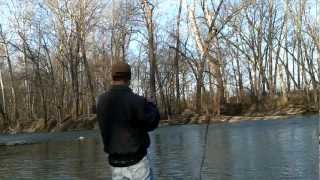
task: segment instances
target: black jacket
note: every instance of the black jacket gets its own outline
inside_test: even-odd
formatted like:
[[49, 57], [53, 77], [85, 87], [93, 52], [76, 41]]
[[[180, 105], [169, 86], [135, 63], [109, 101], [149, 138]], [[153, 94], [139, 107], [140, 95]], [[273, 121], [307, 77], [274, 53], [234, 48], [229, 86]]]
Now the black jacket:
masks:
[[158, 109], [153, 103], [146, 101], [146, 99], [133, 93], [131, 89], [127, 86], [118, 85], [111, 87], [110, 91], [104, 93], [98, 97], [96, 111], [100, 129], [104, 145], [104, 151], [109, 154], [109, 162], [111, 166], [118, 167], [125, 167], [138, 163], [147, 153], [147, 148], [149, 147], [150, 143], [148, 132], [154, 130], [158, 125], [160, 117]]

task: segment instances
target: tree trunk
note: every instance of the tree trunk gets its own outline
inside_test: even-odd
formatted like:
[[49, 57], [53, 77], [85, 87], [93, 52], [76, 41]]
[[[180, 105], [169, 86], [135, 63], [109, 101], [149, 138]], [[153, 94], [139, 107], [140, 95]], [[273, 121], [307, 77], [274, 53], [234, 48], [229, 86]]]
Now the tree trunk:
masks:
[[268, 52], [269, 58], [268, 56], [269, 70], [269, 76], [268, 80], [269, 88], [269, 94], [271, 97], [274, 96], [274, 92], [275, 88], [273, 83], [273, 0], [269, 0], [269, 14], [268, 19], [269, 23], [268, 28]]
[[150, 78], [149, 82], [150, 88], [150, 94], [152, 101], [156, 102], [156, 82], [155, 78], [156, 68], [156, 56], [155, 51], [154, 32], [153, 13], [153, 6], [151, 7], [150, 8], [149, 3], [147, 0], [143, 0], [143, 5], [145, 17], [145, 22], [147, 27], [148, 33], [148, 51], [150, 67]]
[[1, 113], [3, 117], [3, 121], [4, 122], [0, 123], [1, 128], [2, 126], [4, 131], [5, 130], [7, 129], [9, 124], [10, 124], [10, 119], [8, 118], [8, 114], [6, 110], [6, 103], [5, 94], [3, 80], [2, 75], [2, 71], [0, 68], [0, 83], [1, 89], [2, 99], [1, 108], [0, 106]]
[[180, 92], [179, 75], [179, 61], [180, 55], [179, 57], [180, 43], [180, 19], [182, 7], [182, 0], [180, 0], [178, 13], [177, 17], [176, 30], [176, 43], [175, 56], [174, 60], [175, 78], [175, 82], [176, 88], [175, 86], [176, 92], [176, 113], [180, 114], [181, 110], [180, 99]]

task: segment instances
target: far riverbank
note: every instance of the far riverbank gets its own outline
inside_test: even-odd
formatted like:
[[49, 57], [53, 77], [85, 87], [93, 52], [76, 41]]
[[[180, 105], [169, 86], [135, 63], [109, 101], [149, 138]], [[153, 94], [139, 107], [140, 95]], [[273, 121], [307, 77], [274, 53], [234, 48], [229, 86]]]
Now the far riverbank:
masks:
[[290, 106], [288, 107], [280, 108], [272, 110], [261, 112], [248, 112], [238, 115], [224, 115], [216, 116], [208, 114], [200, 114], [196, 113], [189, 109], [186, 109], [181, 115], [177, 116], [169, 117], [169, 119], [165, 119], [161, 121], [161, 126], [173, 125], [186, 124], [192, 124], [215, 123], [235, 123], [244, 121], [267, 120], [285, 120], [295, 116], [308, 115], [316, 115], [320, 113], [314, 108], [307, 108], [303, 106]]
[[[319, 113], [317, 109], [313, 106], [295, 105], [289, 105], [285, 106], [272, 108], [264, 108], [261, 110], [256, 110], [256, 107], [243, 108], [242, 112], [233, 114], [229, 112], [234, 108], [230, 107], [227, 107], [228, 111], [225, 112], [219, 116], [208, 113], [197, 113], [193, 110], [188, 108], [182, 111], [179, 115], [171, 116], [163, 116], [160, 122], [160, 126], [180, 125], [185, 124], [194, 124], [217, 123], [235, 123], [244, 121], [265, 120], [273, 120], [278, 119], [284, 120], [294, 116], [309, 115], [315, 115]], [[98, 129], [98, 126], [95, 114], [84, 114], [75, 119], [70, 116], [65, 117], [62, 121], [58, 121], [54, 119], [49, 120], [46, 127], [43, 119], [39, 119], [32, 122], [28, 124], [23, 124], [19, 127], [13, 128], [8, 131], [1, 132], [4, 134], [28, 133], [41, 132], [61, 132], [72, 131], [87, 130]]]

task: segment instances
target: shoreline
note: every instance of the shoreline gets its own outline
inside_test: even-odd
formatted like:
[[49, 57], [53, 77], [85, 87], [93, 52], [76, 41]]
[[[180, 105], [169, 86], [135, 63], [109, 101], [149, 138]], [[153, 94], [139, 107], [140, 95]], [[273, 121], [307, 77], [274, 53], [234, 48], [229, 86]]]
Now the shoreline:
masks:
[[[207, 124], [209, 121], [209, 124], [219, 124], [217, 123], [231, 124], [244, 122], [251, 121], [259, 121], [280, 120], [287, 120], [294, 117], [305, 116], [316, 116], [318, 115], [320, 119], [320, 117], [319, 113], [303, 113], [303, 114], [281, 115], [277, 115], [255, 116], [226, 116], [212, 117], [211, 119], [207, 120], [206, 121], [203, 117], [205, 116], [200, 116], [197, 121], [188, 121], [190, 122], [184, 121], [170, 120], [170, 122], [167, 120], [161, 120], [158, 128], [162, 128], [172, 126], [187, 125], [191, 125], [195, 124], [202, 125]], [[38, 144], [38, 142], [29, 142], [25, 140], [15, 140], [11, 142], [0, 142], [0, 147], [3, 146], [18, 146], [23, 145]], [[89, 129], [87, 128], [76, 129], [72, 129], [64, 131], [57, 131], [41, 132], [44, 133], [48, 133], [48, 134], [57, 132], [73, 132], [91, 130], [97, 130], [98, 128], [97, 127]], [[29, 132], [21, 131], [23, 132], [14, 133], [14, 134], [10, 133], [0, 134], [1, 135], [12, 135], [27, 134], [40, 133], [36, 131], [34, 132]], [[75, 141], [82, 141], [82, 139], [76, 137]], [[45, 141], [48, 142], [50, 141]]]
[[[186, 109], [179, 115], [169, 117], [169, 119], [161, 119], [160, 122], [159, 127], [172, 126], [176, 125], [199, 124], [204, 124], [211, 123], [209, 124], [220, 123], [237, 123], [246, 121], [269, 120], [285, 120], [291, 117], [300, 116], [316, 115], [320, 112], [312, 111], [301, 107], [299, 108], [291, 108], [277, 109], [276, 111], [256, 112], [251, 112], [243, 113], [239, 115], [225, 115], [215, 116], [208, 114], [198, 114], [189, 109]], [[45, 120], [41, 119], [28, 126], [20, 127], [20, 129], [14, 129], [14, 131], [6, 132], [1, 132], [0, 134], [10, 134], [31, 133], [35, 133], [40, 132], [44, 133], [59, 132], [66, 132], [86, 130], [91, 130], [98, 129], [98, 124], [96, 120], [96, 116], [93, 114], [85, 114], [80, 117], [76, 120], [73, 120], [69, 117], [65, 118], [62, 123], [58, 126], [57, 122], [54, 119], [48, 122], [49, 127], [45, 128], [44, 121]]]
[[193, 118], [189, 119], [191, 120], [181, 120], [181, 118], [167, 120], [161, 120], [160, 123], [159, 127], [173, 126], [178, 125], [199, 124], [205, 124], [210, 123], [208, 124], [228, 123], [226, 124], [239, 123], [249, 121], [258, 121], [279, 120], [287, 120], [290, 118], [300, 116], [314, 116], [319, 115], [319, 118], [320, 117], [319, 113], [315, 112], [306, 112], [302, 113], [293, 114], [277, 115], [272, 115], [252, 116], [240, 115], [230, 116], [224, 115], [212, 117], [205, 115], [199, 116], [197, 119]]

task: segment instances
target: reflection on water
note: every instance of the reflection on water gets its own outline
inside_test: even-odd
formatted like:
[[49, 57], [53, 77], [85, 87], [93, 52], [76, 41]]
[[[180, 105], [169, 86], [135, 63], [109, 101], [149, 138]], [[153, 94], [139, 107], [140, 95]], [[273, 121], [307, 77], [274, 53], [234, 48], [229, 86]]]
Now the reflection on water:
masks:
[[[234, 124], [219, 124], [211, 125], [209, 129], [208, 142], [205, 161], [202, 174], [202, 179], [232, 180], [294, 180], [318, 180], [318, 117], [295, 118], [287, 121], [268, 121], [246, 122]], [[107, 179], [111, 179], [107, 158], [102, 151], [98, 133], [93, 131], [52, 134], [32, 134], [33, 139], [46, 138], [52, 140], [59, 137], [59, 141], [24, 146], [0, 147], [0, 179]], [[152, 144], [149, 151], [155, 176], [161, 180], [185, 180], [199, 179], [199, 172], [203, 150], [205, 125], [185, 125], [160, 128], [152, 134]], [[21, 137], [26, 135], [14, 135], [16, 137], [0, 136], [0, 141], [8, 140]], [[66, 141], [80, 135], [88, 138], [84, 141]]]
[[61, 142], [30, 145], [13, 147], [1, 148], [0, 173], [0, 179], [14, 179], [13, 177], [30, 179], [104, 179], [109, 176], [108, 172], [108, 168], [106, 164], [106, 157], [101, 151], [100, 146], [95, 139], [82, 142]]

